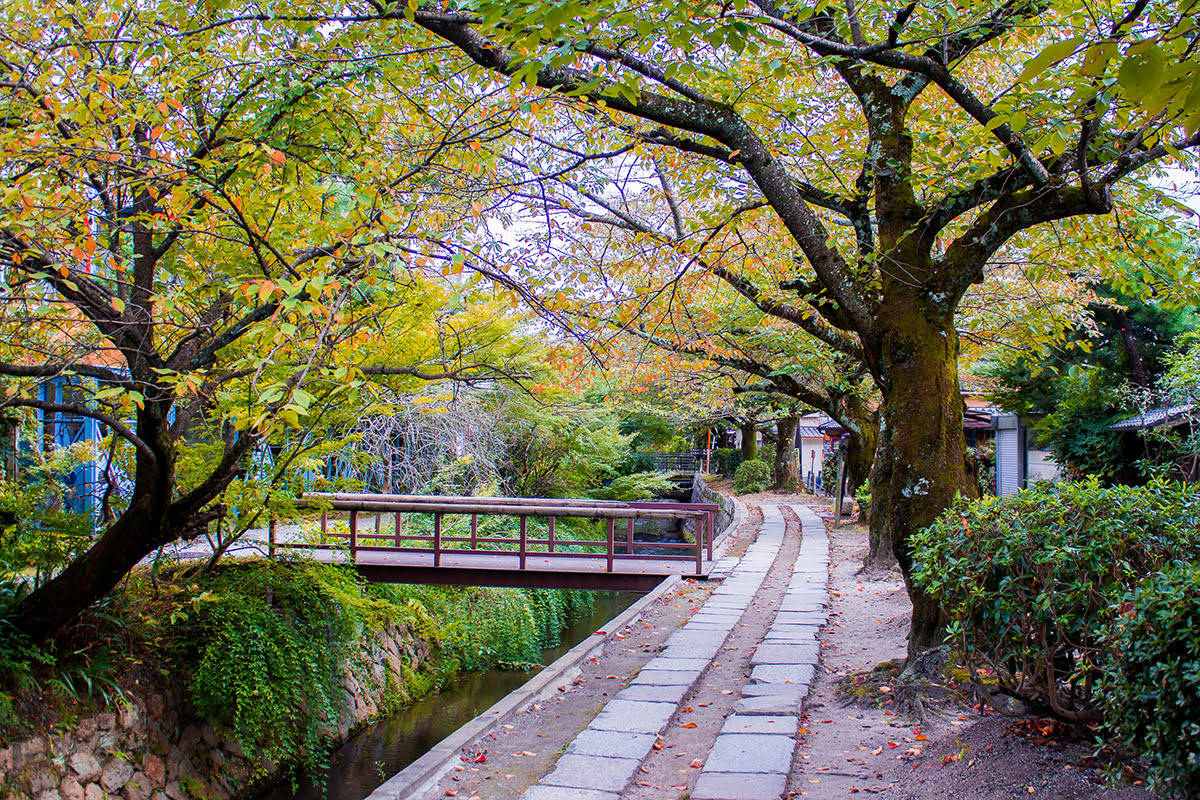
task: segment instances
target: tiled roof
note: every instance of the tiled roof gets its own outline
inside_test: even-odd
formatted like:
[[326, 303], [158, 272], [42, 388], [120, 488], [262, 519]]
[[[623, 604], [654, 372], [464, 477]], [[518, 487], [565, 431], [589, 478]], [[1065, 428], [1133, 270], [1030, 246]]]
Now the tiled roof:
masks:
[[1171, 406], [1155, 408], [1121, 421], [1116, 422], [1109, 426], [1109, 430], [1128, 431], [1149, 429], [1167, 423], [1183, 420], [1190, 416], [1196, 408], [1195, 402]]

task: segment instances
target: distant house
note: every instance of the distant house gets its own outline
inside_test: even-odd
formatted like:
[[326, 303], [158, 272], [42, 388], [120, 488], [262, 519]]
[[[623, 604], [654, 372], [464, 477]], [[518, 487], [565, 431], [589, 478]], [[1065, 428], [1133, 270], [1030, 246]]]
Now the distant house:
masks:
[[1171, 430], [1187, 425], [1195, 421], [1197, 405], [1191, 402], [1169, 406], [1154, 408], [1115, 423], [1109, 426], [1109, 430], [1134, 432], [1154, 429], [1162, 431]]
[[1060, 471], [1049, 450], [1038, 447], [1036, 435], [1032, 433], [1030, 425], [1016, 414], [1002, 412], [992, 415], [991, 426], [995, 430], [996, 462], [996, 494], [1000, 496], [1014, 494], [1031, 483], [1043, 480], [1055, 480], [1060, 477]]
[[[1194, 482], [1200, 477], [1197, 473], [1200, 467], [1193, 455], [1185, 454], [1181, 459], [1178, 454], [1170, 455], [1169, 445], [1163, 440], [1147, 434], [1153, 432], [1166, 434], [1174, 432], [1186, 437], [1190, 428], [1200, 422], [1200, 408], [1195, 401], [1150, 409], [1109, 426], [1109, 430], [1123, 434], [1122, 449], [1131, 464], [1148, 457], [1161, 463], [1175, 460], [1174, 478], [1188, 482]], [[1139, 482], [1135, 476], [1130, 482]]]

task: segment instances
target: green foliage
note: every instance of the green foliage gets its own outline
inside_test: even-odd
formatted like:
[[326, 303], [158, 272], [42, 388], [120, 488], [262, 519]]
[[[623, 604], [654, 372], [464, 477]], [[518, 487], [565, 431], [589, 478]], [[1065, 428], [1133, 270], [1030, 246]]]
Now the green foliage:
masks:
[[647, 471], [617, 477], [592, 492], [590, 496], [599, 499], [626, 501], [646, 500], [662, 497], [674, 487], [666, 474], [655, 471]]
[[373, 592], [395, 604], [421, 607], [427, 610], [429, 621], [436, 620], [436, 628], [424, 630], [438, 638], [442, 652], [458, 668], [470, 670], [498, 667], [524, 668], [540, 664], [541, 651], [559, 644], [561, 633], [569, 621], [589, 613], [594, 604], [594, 593], [585, 591], [394, 585], [372, 586]]
[[821, 476], [822, 487], [825, 494], [832, 496], [836, 494], [837, 489], [836, 485], [837, 481], [837, 461], [836, 454], [828, 454], [823, 461], [822, 465]]
[[719, 448], [714, 451], [714, 462], [713, 466], [721, 475], [733, 475], [744, 459], [743, 453], [740, 448]]
[[752, 460], [744, 461], [738, 466], [734, 475], [734, 489], [737, 494], [755, 493], [765, 491], [771, 484], [771, 469], [768, 463], [760, 459]]
[[1160, 480], [1139, 488], [1120, 486], [1104, 489], [1095, 477], [1085, 481], [1054, 486], [1039, 485], [1013, 496], [956, 502], [939, 520], [914, 538], [917, 583], [941, 604], [951, 621], [947, 634], [980, 681], [981, 689], [1021, 698], [1042, 712], [1072, 719], [1095, 717], [1092, 689], [1106, 655], [1101, 630], [1111, 621], [1122, 597], [1140, 580], [1174, 560], [1200, 557], [1200, 492]]
[[1057, 406], [1039, 425], [1040, 439], [1053, 453], [1055, 460], [1065, 472], [1073, 476], [1095, 475], [1108, 482], [1115, 481], [1126, 465], [1123, 460], [1120, 434], [1107, 428], [1123, 415], [1112, 376], [1096, 368], [1082, 370], [1064, 378]]
[[85, 548], [91, 541], [92, 526], [90, 516], [61, 511], [56, 508], [58, 488], [50, 477], [28, 484], [0, 483], [0, 581], [30, 581], [35, 588], [48, 579]]
[[854, 491], [854, 497], [862, 514], [862, 518], [869, 520], [872, 512], [871, 502], [870, 479], [863, 481], [861, 485]]
[[985, 496], [995, 494], [996, 486], [996, 466], [995, 447], [991, 444], [986, 444], [980, 447], [968, 447], [966, 451], [966, 458], [971, 471], [974, 475], [981, 494]]
[[773, 443], [765, 442], [758, 447], [755, 458], [768, 464], [773, 464], [775, 457], [776, 447]]
[[592, 406], [554, 407], [524, 407], [508, 421], [502, 433], [505, 443], [505, 451], [497, 467], [507, 495], [529, 497], [566, 497], [588, 492], [619, 473], [620, 466], [629, 456], [629, 442], [633, 437], [620, 432], [618, 421], [607, 409]]
[[1108, 733], [1143, 754], [1150, 764], [1150, 783], [1159, 793], [1188, 798], [1200, 797], [1200, 719], [1195, 710], [1200, 707], [1200, 564], [1175, 564], [1144, 580], [1128, 598], [1106, 632], [1107, 656], [1099, 681], [1098, 692]]
[[337, 566], [300, 562], [259, 562], [220, 570], [205, 589], [192, 600], [188, 635], [180, 638], [184, 663], [194, 663], [189, 691], [199, 714], [228, 726], [231, 735], [249, 749], [276, 762], [313, 761], [322, 757], [322, 741], [336, 720], [342, 697], [341, 670], [356, 632], [367, 622], [400, 615], [398, 609], [372, 600], [364, 592], [359, 578], [352, 572]]

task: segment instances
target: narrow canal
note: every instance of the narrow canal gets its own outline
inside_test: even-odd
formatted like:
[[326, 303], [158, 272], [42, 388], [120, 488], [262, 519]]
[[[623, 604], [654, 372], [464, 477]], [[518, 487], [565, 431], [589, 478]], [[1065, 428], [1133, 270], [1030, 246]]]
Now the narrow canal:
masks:
[[[295, 792], [286, 781], [261, 795], [257, 800], [361, 800], [389, 778], [420, 757], [436, 744], [526, 682], [537, 673], [491, 670], [462, 674], [441, 693], [427, 697], [364, 729], [332, 754], [325, 769], [315, 773], [303, 775]], [[608, 621], [630, 606], [641, 594], [631, 592], [597, 592], [593, 613], [573, 621], [563, 633], [561, 644], [543, 652], [542, 663], [549, 664], [606, 625]]]

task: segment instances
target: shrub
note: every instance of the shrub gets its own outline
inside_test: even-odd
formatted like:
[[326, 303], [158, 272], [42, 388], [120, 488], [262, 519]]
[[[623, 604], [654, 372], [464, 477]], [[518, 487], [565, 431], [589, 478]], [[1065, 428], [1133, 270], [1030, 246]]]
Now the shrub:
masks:
[[1159, 480], [1139, 489], [1121, 486], [1105, 489], [1095, 479], [1058, 486], [1041, 485], [1012, 496], [957, 502], [934, 524], [914, 537], [917, 583], [939, 601], [951, 620], [948, 637], [956, 644], [983, 693], [997, 692], [1024, 700], [1038, 710], [1077, 723], [1100, 718], [1091, 693], [1105, 656], [1101, 633], [1125, 594], [1142, 579], [1176, 559], [1191, 559], [1200, 554], [1200, 493]]
[[771, 478], [771, 468], [767, 462], [756, 459], [743, 462], [738, 466], [734, 476], [734, 487], [735, 493], [740, 494], [752, 493], [764, 491], [770, 484]]
[[1150, 783], [1158, 792], [1186, 797], [1200, 797], [1200, 696], [1200, 564], [1175, 565], [1145, 580], [1129, 598], [1106, 633], [1108, 655], [1099, 683], [1099, 694], [1108, 733], [1144, 755], [1150, 765]]
[[714, 462], [713, 467], [723, 475], [733, 475], [744, 459], [743, 453], [740, 448], [719, 448], [714, 451]]

